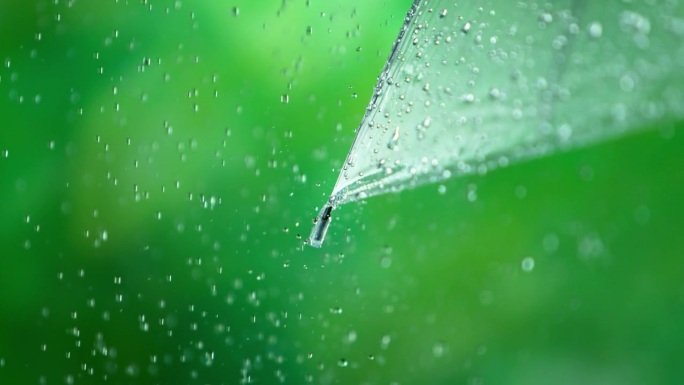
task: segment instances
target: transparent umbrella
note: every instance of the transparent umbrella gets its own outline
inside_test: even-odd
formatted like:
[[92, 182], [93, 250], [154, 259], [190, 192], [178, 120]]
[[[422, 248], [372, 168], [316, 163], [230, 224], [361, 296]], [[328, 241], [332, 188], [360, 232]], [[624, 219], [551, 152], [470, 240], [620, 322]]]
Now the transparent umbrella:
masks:
[[456, 4], [450, 0], [416, 0], [411, 7], [376, 87], [330, 197], [320, 212], [309, 239], [311, 246], [320, 247], [330, 223], [332, 210], [339, 205], [379, 194], [389, 193], [470, 173], [483, 174], [495, 168], [622, 136], [642, 130], [660, 120], [684, 117], [684, 78], [676, 75], [684, 69], [684, 23], [672, 15], [682, 14], [682, 6], [672, 2], [612, 2], [558, 1], [541, 4], [530, 2], [475, 1]]

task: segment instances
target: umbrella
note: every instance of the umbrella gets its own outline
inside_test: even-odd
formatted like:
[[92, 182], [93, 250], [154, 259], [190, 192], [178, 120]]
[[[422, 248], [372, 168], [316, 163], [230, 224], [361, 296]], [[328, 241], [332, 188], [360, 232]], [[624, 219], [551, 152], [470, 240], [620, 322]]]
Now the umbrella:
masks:
[[471, 1], [457, 4], [452, 0], [416, 0], [411, 7], [376, 86], [355, 138], [330, 196], [317, 217], [308, 242], [315, 247], [321, 246], [331, 219], [332, 210], [340, 205], [380, 194], [390, 193], [467, 174], [487, 172], [511, 164], [593, 144], [637, 132], [665, 120], [684, 118], [684, 78], [680, 75], [684, 69], [684, 21], [674, 16], [684, 14], [683, 6], [675, 2], [632, 1], [626, 2], [556, 1], [541, 4], [534, 2]]

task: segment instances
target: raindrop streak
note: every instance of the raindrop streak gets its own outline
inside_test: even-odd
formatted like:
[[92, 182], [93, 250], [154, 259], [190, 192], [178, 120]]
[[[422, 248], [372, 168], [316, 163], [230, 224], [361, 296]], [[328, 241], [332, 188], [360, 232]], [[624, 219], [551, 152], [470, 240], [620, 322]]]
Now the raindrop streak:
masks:
[[[485, 174], [493, 169], [653, 128], [665, 120], [684, 119], [684, 62], [681, 58], [682, 29], [673, 27], [668, 15], [681, 14], [682, 6], [673, 4], [646, 7], [624, 2], [579, 2], [547, 3], [543, 8], [528, 6], [523, 2], [487, 0], [455, 3], [450, 0], [415, 0], [409, 11], [378, 82], [330, 198], [319, 217], [308, 243], [319, 248], [329, 224], [332, 209], [345, 203], [472, 173]], [[391, 79], [407, 79], [400, 83]]]

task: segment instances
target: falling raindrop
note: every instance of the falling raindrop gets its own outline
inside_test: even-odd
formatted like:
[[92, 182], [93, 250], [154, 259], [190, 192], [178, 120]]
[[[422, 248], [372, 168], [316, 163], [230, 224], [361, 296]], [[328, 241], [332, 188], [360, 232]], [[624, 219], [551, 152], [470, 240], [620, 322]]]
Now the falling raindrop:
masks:
[[521, 263], [521, 267], [524, 272], [530, 272], [534, 269], [535, 265], [535, 260], [531, 257], [525, 257], [522, 261]]

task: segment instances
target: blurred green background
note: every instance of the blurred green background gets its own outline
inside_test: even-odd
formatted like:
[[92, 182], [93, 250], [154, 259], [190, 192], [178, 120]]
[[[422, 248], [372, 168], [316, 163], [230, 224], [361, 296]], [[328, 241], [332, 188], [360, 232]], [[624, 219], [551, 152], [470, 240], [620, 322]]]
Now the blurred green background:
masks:
[[684, 352], [684, 142], [679, 121], [665, 122], [639, 135], [475, 176], [340, 207], [322, 250], [303, 246], [313, 217], [330, 192], [375, 83], [411, 1], [111, 1], [102, 2], [13, 0], [0, 2], [0, 208], [0, 384], [95, 384], [99, 383], [182, 384], [288, 383], [345, 384], [469, 384], [682, 383]]

